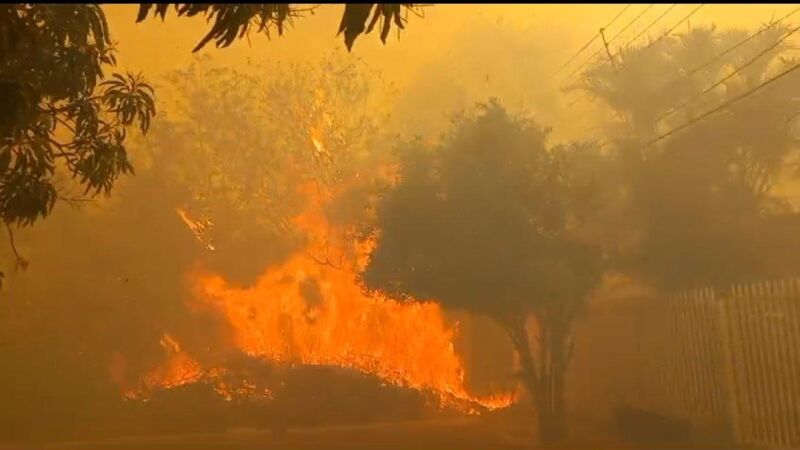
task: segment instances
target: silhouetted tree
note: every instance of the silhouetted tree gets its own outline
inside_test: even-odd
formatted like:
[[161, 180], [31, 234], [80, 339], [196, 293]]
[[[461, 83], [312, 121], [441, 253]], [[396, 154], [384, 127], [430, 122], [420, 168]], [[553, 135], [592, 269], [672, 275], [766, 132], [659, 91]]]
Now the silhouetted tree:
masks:
[[[493, 100], [473, 116], [465, 115], [455, 120], [453, 131], [435, 149], [414, 141], [401, 151], [400, 175], [396, 184], [379, 203], [377, 245], [363, 276], [367, 286], [397, 295], [439, 300], [443, 305], [489, 316], [505, 327], [518, 354], [523, 382], [531, 394], [538, 412], [541, 438], [549, 442], [562, 438], [566, 430], [564, 403], [564, 379], [572, 344], [571, 330], [574, 319], [584, 305], [587, 295], [600, 281], [602, 271], [601, 250], [573, 233], [581, 224], [577, 211], [589, 209], [573, 203], [575, 188], [587, 184], [571, 176], [570, 162], [596, 148], [579, 145], [547, 147], [548, 130], [526, 119], [513, 117]], [[531, 342], [526, 325], [529, 317], [535, 319], [535, 342]]]
[[[194, 48], [196, 52], [213, 40], [217, 47], [226, 47], [249, 33], [252, 29], [269, 34], [271, 28], [276, 28], [279, 35], [283, 34], [285, 24], [305, 12], [313, 13], [314, 7], [302, 7], [285, 4], [183, 4], [177, 3], [173, 5], [178, 16], [192, 17], [201, 14], [214, 23], [209, 31]], [[393, 23], [402, 30], [407, 19], [400, 15], [404, 6], [407, 12], [418, 8], [411, 4], [360, 4], [345, 4], [338, 33], [343, 34], [346, 47], [351, 50], [356, 38], [363, 33], [370, 33], [379, 21], [382, 21], [380, 38], [384, 44]], [[171, 4], [154, 4], [142, 3], [140, 7], [137, 22], [145, 20], [152, 9], [153, 17], [158, 16], [163, 20]]]
[[[104, 81], [104, 70], [115, 65], [115, 55], [104, 13], [98, 4], [71, 5], [6, 4], [0, 8], [0, 150], [0, 217], [6, 224], [29, 225], [48, 215], [59, 198], [68, 199], [70, 189], [57, 185], [60, 168], [87, 194], [109, 193], [118, 175], [133, 172], [124, 144], [127, 126], [137, 123], [145, 133], [155, 112], [152, 88], [138, 75], [115, 75]], [[226, 47], [253, 28], [267, 33], [273, 25], [281, 34], [285, 23], [301, 12], [303, 8], [282, 4], [174, 4], [179, 16], [206, 15], [213, 23], [212, 28], [194, 50], [198, 50], [213, 39], [218, 47]], [[385, 41], [392, 24], [404, 28], [401, 4], [346, 4], [339, 31], [350, 50], [357, 35], [370, 32], [381, 19], [381, 39]], [[155, 16], [165, 17], [170, 4], [141, 4], [138, 21], [145, 20], [151, 10]], [[406, 11], [415, 10], [413, 5], [405, 3]]]
[[[309, 183], [338, 186], [357, 178], [366, 179], [380, 152], [386, 131], [379, 128], [387, 113], [385, 109], [387, 89], [367, 68], [355, 61], [328, 57], [318, 63], [256, 66], [244, 71], [213, 67], [200, 61], [167, 75], [161, 91], [162, 107], [170, 112], [155, 124], [143, 149], [159, 183], [183, 200], [173, 206], [185, 209], [189, 217], [208, 224], [201, 237], [212, 252], [209, 259], [241, 275], [233, 277], [246, 284], [260, 274], [267, 262], [282, 258], [307, 236], [298, 235], [290, 220], [306, 208], [308, 199], [299, 186]], [[347, 205], [336, 205], [331, 216], [344, 213]], [[252, 73], [270, 73], [265, 79]], [[357, 221], [350, 217], [348, 223]]]
[[104, 71], [113, 66], [115, 61], [104, 14], [98, 5], [7, 4], [0, 7], [0, 217], [6, 224], [29, 225], [49, 214], [57, 199], [67, 196], [68, 189], [58, 183], [60, 177], [73, 180], [84, 194], [109, 193], [119, 174], [132, 173], [125, 146], [126, 127], [136, 124], [145, 133], [155, 112], [152, 89], [140, 76], [115, 74], [104, 81]]
[[617, 54], [616, 67], [604, 60], [588, 70], [580, 85], [616, 113], [607, 126], [618, 162], [621, 185], [627, 193], [629, 236], [638, 236], [621, 261], [626, 268], [669, 290], [715, 285], [724, 286], [754, 278], [792, 274], [800, 270], [800, 240], [789, 229], [800, 224], [800, 218], [774, 188], [792, 174], [788, 169], [798, 158], [798, 137], [791, 118], [797, 114], [796, 94], [800, 88], [800, 77], [793, 73], [753, 95], [646, 148], [645, 143], [750, 90], [797, 61], [783, 57], [789, 41], [780, 42], [791, 29], [781, 23], [771, 23], [755, 37], [734, 48], [749, 35], [743, 31], [718, 32], [714, 27], [694, 28], [684, 34], [666, 37], [648, 46], [633, 47]]

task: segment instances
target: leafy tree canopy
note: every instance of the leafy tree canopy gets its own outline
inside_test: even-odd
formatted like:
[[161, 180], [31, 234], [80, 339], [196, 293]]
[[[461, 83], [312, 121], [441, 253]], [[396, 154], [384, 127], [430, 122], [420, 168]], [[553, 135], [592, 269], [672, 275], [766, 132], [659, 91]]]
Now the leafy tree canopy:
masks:
[[569, 154], [589, 152], [585, 146], [547, 147], [547, 130], [525, 118], [512, 117], [499, 103], [483, 104], [476, 116], [463, 115], [455, 120], [452, 133], [433, 150], [419, 142], [410, 142], [401, 152], [401, 172], [397, 183], [381, 202], [378, 211], [379, 234], [377, 246], [364, 275], [368, 285], [402, 295], [437, 299], [448, 305], [487, 315], [505, 322], [543, 310], [546, 303], [573, 302], [582, 299], [599, 279], [599, 253], [571, 235], [576, 219], [569, 195], [574, 184], [565, 171]]
[[[139, 75], [119, 74], [106, 78], [104, 72], [115, 65], [115, 55], [104, 13], [99, 5], [6, 4], [0, 7], [0, 161], [0, 216], [6, 224], [29, 225], [49, 214], [58, 199], [70, 199], [72, 189], [83, 189], [83, 195], [109, 194], [117, 176], [133, 172], [125, 147], [126, 129], [137, 124], [142, 133], [148, 130], [155, 108], [153, 88]], [[179, 16], [206, 15], [213, 23], [211, 30], [198, 44], [196, 51], [213, 40], [218, 47], [226, 47], [252, 29], [267, 32], [274, 26], [282, 34], [285, 23], [304, 11], [314, 10], [282, 4], [173, 4]], [[400, 13], [416, 10], [412, 4], [346, 4], [340, 27], [349, 50], [359, 34], [370, 32], [381, 21], [381, 38], [384, 42], [393, 24], [402, 29], [406, 20]], [[141, 4], [138, 21], [146, 20], [150, 12], [164, 19], [170, 4]]]
[[297, 187], [312, 184], [323, 189], [353, 184], [347, 193], [327, 207], [330, 221], [338, 225], [360, 223], [369, 193], [375, 186], [371, 171], [389, 157], [384, 144], [389, 130], [381, 126], [387, 121], [386, 99], [390, 92], [387, 86], [362, 63], [351, 58], [327, 57], [316, 63], [252, 65], [242, 70], [212, 66], [201, 56], [189, 67], [168, 74], [160, 88], [159, 103], [166, 112], [152, 128], [138, 164], [152, 167], [153, 181], [175, 196], [174, 207], [180, 207], [191, 218], [207, 224], [199, 236], [212, 251], [208, 256], [223, 267], [241, 267], [235, 278], [247, 281], [260, 273], [267, 262], [279, 259], [307, 236], [291, 225], [291, 219], [308, 208], [308, 197]]
[[605, 124], [616, 145], [612, 148], [619, 164], [618, 173], [627, 204], [626, 235], [636, 237], [621, 257], [624, 268], [666, 289], [673, 290], [710, 286], [724, 287], [754, 278], [790, 275], [800, 269], [797, 256], [800, 242], [789, 229], [800, 224], [800, 218], [773, 189], [793, 174], [786, 170], [798, 161], [800, 146], [791, 118], [796, 116], [796, 94], [800, 88], [800, 76], [793, 74], [703, 120], [645, 149], [642, 144], [753, 88], [798, 61], [785, 55], [789, 48], [783, 39], [792, 29], [781, 23], [770, 23], [756, 33], [717, 30], [713, 27], [696, 27], [683, 34], [664, 38], [648, 46], [633, 47], [616, 55], [616, 66], [604, 60], [589, 69], [581, 82], [583, 88], [616, 112], [615, 119]]
[[[178, 16], [191, 17], [202, 14], [212, 23], [211, 28], [195, 47], [194, 51], [200, 50], [209, 42], [213, 40], [218, 48], [230, 46], [236, 39], [246, 36], [252, 29], [269, 34], [272, 28], [277, 29], [278, 34], [282, 35], [286, 24], [305, 12], [313, 13], [314, 7], [299, 7], [286, 4], [185, 4], [175, 3], [174, 8]], [[370, 33], [380, 20], [380, 39], [384, 44], [393, 24], [399, 29], [403, 29], [407, 20], [401, 13], [403, 7], [408, 12], [417, 9], [413, 4], [379, 4], [360, 3], [345, 5], [338, 33], [344, 35], [344, 41], [349, 51], [352, 47], [356, 38], [363, 33]], [[163, 20], [171, 4], [153, 4], [143, 3], [140, 7], [137, 22], [145, 21], [152, 10], [152, 17], [158, 16]]]
[[[587, 299], [588, 293], [600, 283], [604, 265], [600, 248], [579, 232], [592, 210], [592, 201], [581, 200], [593, 183], [585, 165], [574, 164], [597, 151], [597, 147], [575, 144], [551, 147], [546, 144], [549, 131], [526, 118], [512, 116], [494, 100], [473, 115], [464, 114], [455, 119], [452, 132], [434, 149], [415, 140], [402, 149], [399, 180], [379, 204], [377, 245], [363, 275], [367, 286], [402, 296], [438, 300], [444, 305], [491, 317], [505, 327], [520, 359], [520, 374], [538, 409], [541, 438], [549, 443], [565, 436], [564, 377], [572, 348], [571, 325]], [[530, 344], [527, 324], [529, 316], [535, 318], [538, 345]]]
[[[155, 110], [152, 87], [139, 76], [116, 74], [104, 80], [104, 71], [114, 66], [115, 59], [104, 14], [99, 5], [7, 4], [0, 6], [0, 216], [6, 224], [29, 225], [49, 214], [58, 198], [65, 198], [73, 188], [82, 189], [82, 195], [108, 194], [119, 175], [133, 172], [125, 147], [126, 129], [134, 124], [146, 133]], [[66, 184], [70, 180], [77, 185], [70, 188]]]

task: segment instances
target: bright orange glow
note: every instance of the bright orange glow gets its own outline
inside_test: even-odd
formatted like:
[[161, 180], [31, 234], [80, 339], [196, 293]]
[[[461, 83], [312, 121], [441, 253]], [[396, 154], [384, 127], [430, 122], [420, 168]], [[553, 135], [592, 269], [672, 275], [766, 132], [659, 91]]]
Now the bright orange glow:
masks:
[[158, 367], [152, 372], [147, 374], [143, 379], [144, 387], [148, 389], [161, 386], [168, 387], [175, 387], [196, 382], [200, 380], [204, 375], [203, 370], [200, 365], [194, 359], [181, 349], [180, 345], [169, 335], [165, 334], [160, 341], [161, 345], [165, 350], [168, 356], [164, 365]]
[[[196, 273], [190, 276], [196, 288], [190, 306], [212, 309], [223, 316], [232, 329], [235, 348], [250, 356], [263, 359], [271, 363], [338, 366], [376, 376], [393, 384], [435, 394], [442, 406], [451, 407], [470, 413], [509, 406], [513, 399], [511, 394], [499, 394], [485, 398], [474, 397], [464, 388], [464, 368], [453, 346], [455, 328], [445, 324], [441, 307], [433, 301], [402, 301], [364, 290], [358, 277], [374, 245], [371, 240], [358, 241], [347, 237], [346, 230], [336, 230], [326, 219], [323, 206], [335, 196], [333, 192], [321, 192], [315, 183], [300, 187], [310, 200], [308, 208], [293, 220], [294, 227], [307, 236], [306, 245], [287, 260], [268, 267], [254, 285], [242, 288], [231, 285], [220, 274]], [[221, 369], [205, 370], [185, 353], [174, 339], [166, 334], [161, 343], [170, 356], [162, 366], [143, 377], [142, 388], [146, 391], [161, 387], [167, 388], [198, 381], [211, 382], [218, 386]]]
[[[141, 377], [137, 387], [132, 389], [126, 389], [123, 395], [130, 399], [147, 399], [151, 392], [161, 389], [169, 389], [200, 382], [207, 383], [212, 386], [217, 394], [229, 402], [235, 398], [272, 398], [272, 392], [265, 388], [259, 388], [253, 383], [248, 380], [239, 380], [235, 383], [231, 383], [225, 380], [226, 370], [219, 368], [205, 368], [181, 348], [180, 344], [169, 334], [164, 334], [160, 341], [165, 357], [161, 364], [156, 366]], [[124, 359], [117, 357], [112, 363], [112, 375], [118, 381], [123, 379], [124, 371]]]
[[[180, 344], [169, 334], [164, 334], [160, 341], [164, 356], [161, 363], [148, 372], [141, 376], [136, 387], [125, 389], [124, 396], [128, 398], [145, 398], [148, 392], [158, 389], [167, 389], [202, 381], [207, 375], [199, 364], [181, 348]], [[117, 355], [112, 364], [112, 375], [117, 382], [124, 386], [125, 361], [121, 355]]]

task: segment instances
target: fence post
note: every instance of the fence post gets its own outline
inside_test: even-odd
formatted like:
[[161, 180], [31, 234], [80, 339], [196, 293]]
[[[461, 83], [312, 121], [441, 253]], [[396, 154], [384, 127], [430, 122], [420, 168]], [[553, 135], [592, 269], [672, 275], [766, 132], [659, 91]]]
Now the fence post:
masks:
[[731, 434], [737, 443], [742, 443], [742, 437], [740, 423], [738, 393], [731, 340], [730, 325], [725, 297], [718, 297], [716, 302], [719, 324], [719, 340], [722, 354], [723, 372], [724, 377], [722, 390], [724, 397], [727, 420], [727, 425]]

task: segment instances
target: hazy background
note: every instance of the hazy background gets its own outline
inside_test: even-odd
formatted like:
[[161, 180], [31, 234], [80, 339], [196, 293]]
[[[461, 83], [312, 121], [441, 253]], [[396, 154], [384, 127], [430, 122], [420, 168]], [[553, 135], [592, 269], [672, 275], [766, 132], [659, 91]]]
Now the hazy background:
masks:
[[[203, 18], [176, 18], [170, 10], [166, 21], [150, 20], [136, 24], [137, 5], [104, 5], [121, 69], [143, 72], [157, 90], [161, 128], [131, 146], [137, 176], [121, 178], [111, 198], [73, 205], [59, 204], [51, 218], [17, 234], [19, 249], [31, 263], [26, 272], [13, 272], [13, 259], [4, 246], [0, 258], [7, 284], [0, 296], [0, 354], [4, 363], [0, 375], [0, 440], [38, 436], [71, 437], [75, 431], [94, 433], [93, 422], [107, 435], [115, 432], [98, 419], [120, 414], [112, 405], [120, 396], [120, 386], [108, 369], [116, 353], [126, 355], [129, 372], [137, 373], [157, 364], [162, 356], [158, 343], [166, 329], [180, 336], [183, 345], [206, 362], [218, 362], [213, 344], [231, 340], [219, 318], [190, 310], [187, 277], [200, 263], [246, 287], [269, 265], [281, 260], [296, 247], [270, 235], [264, 238], [258, 224], [242, 226], [251, 217], [239, 212], [218, 227], [236, 229], [228, 251], [211, 258], [174, 212], [186, 201], [186, 192], [164, 180], [172, 174], [152, 169], [153, 155], [174, 155], [171, 164], [178, 167], [192, 149], [179, 150], [181, 131], [169, 122], [186, 116], [173, 105], [182, 92], [179, 82], [170, 84], [166, 76], [195, 64], [201, 70], [227, 70], [269, 81], [275, 67], [298, 63], [311, 67], [323, 61], [352, 62], [374, 74], [375, 111], [380, 110], [381, 135], [435, 138], [445, 129], [450, 113], [496, 96], [510, 109], [529, 111], [541, 123], [553, 127], [552, 140], [601, 138], [597, 129], [608, 113], [584, 101], [568, 106], [581, 94], [560, 92], [551, 74], [620, 9], [621, 5], [486, 5], [438, 5], [424, 8], [425, 18], [412, 17], [398, 39], [394, 29], [384, 46], [374, 34], [359, 37], [351, 54], [335, 34], [343, 5], [323, 5], [312, 15], [302, 17], [280, 37], [255, 34], [222, 50], [209, 45], [195, 55], [191, 50], [209, 27]], [[449, 323], [461, 320], [457, 351], [465, 360], [467, 384], [473, 392], [487, 393], [513, 382], [513, 355], [505, 333], [489, 320], [447, 311]], [[751, 30], [797, 7], [791, 4], [729, 5], [708, 5], [690, 20], [691, 27], [713, 23], [720, 28], [741, 27]], [[681, 5], [653, 30], [652, 34], [677, 21], [690, 6]], [[382, 160], [391, 151], [386, 141], [364, 140]], [[619, 38], [624, 41], [635, 35], [647, 21], [642, 21]], [[790, 183], [777, 188], [790, 196], [797, 195]], [[245, 125], [254, 133], [262, 127], [256, 122]], [[206, 127], [222, 126], [212, 120]]]

